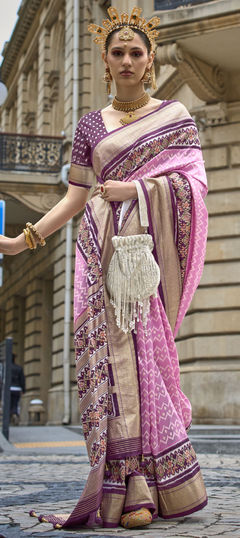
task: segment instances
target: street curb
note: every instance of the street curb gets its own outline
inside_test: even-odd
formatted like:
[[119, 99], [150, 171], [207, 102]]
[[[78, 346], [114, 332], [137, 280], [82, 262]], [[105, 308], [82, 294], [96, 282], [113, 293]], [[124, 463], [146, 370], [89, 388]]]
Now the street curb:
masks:
[[16, 449], [5, 437], [2, 433], [1, 431], [0, 433], [0, 452], [15, 452], [16, 450]]

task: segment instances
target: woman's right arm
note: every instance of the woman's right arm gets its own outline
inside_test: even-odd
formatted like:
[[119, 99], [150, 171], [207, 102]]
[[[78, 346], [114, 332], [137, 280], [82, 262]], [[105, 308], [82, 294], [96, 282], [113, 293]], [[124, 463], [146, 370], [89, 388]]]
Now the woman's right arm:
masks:
[[[88, 189], [70, 184], [69, 184], [67, 193], [61, 201], [57, 204], [37, 222], [33, 223], [35, 228], [45, 238], [47, 237], [59, 229], [69, 220], [80, 211], [83, 210], [86, 204], [88, 196]], [[26, 244], [24, 235], [23, 233], [15, 238], [10, 238], [0, 235], [0, 253], [10, 255], [14, 255], [20, 253], [28, 248]]]

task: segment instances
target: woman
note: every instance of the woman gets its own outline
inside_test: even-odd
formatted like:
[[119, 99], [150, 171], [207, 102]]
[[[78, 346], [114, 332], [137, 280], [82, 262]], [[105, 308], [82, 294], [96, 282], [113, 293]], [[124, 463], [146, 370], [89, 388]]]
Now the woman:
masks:
[[[204, 258], [207, 224], [206, 210], [202, 199], [207, 191], [206, 180], [196, 126], [183, 105], [174, 101], [159, 102], [144, 91], [144, 82], [153, 80], [154, 39], [159, 33], [153, 28], [160, 22], [156, 17], [147, 23], [141, 16], [141, 10], [135, 7], [129, 17], [109, 7], [110, 20], [104, 22], [104, 28], [90, 25], [89, 30], [97, 34], [96, 42], [104, 47], [103, 58], [106, 68], [105, 79], [109, 85], [113, 78], [116, 86], [116, 97], [112, 104], [101, 110], [88, 113], [79, 121], [74, 140], [68, 192], [62, 201], [58, 204], [33, 227], [29, 222], [24, 232], [15, 239], [0, 237], [1, 253], [12, 254], [23, 251], [27, 245], [32, 249], [36, 243], [44, 244], [44, 239], [85, 207], [77, 241], [74, 308], [76, 363], [81, 415], [91, 469], [83, 494], [70, 516], [44, 515], [39, 520], [50, 521], [58, 528], [99, 522], [106, 527], [147, 525], [156, 517], [171, 518], [189, 514], [206, 506], [207, 498], [196, 456], [186, 434], [191, 422], [190, 403], [180, 390], [178, 359], [174, 339], [200, 279]], [[146, 203], [150, 233], [154, 242], [153, 254], [160, 268], [161, 278], [156, 295], [150, 298], [150, 308], [145, 326], [143, 318], [134, 319], [135, 330], [121, 326], [106, 286], [106, 278], [113, 253], [112, 237], [118, 234], [122, 236], [139, 235], [145, 231], [140, 222], [138, 197], [139, 187]], [[88, 171], [93, 168], [98, 182], [91, 199], [87, 204], [88, 190], [92, 185]]]

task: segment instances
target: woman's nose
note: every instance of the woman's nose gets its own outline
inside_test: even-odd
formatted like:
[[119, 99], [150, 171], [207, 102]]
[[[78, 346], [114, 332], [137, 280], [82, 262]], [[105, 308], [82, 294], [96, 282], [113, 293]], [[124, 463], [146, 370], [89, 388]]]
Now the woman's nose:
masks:
[[131, 63], [131, 58], [129, 54], [127, 53], [125, 53], [123, 57], [123, 65], [130, 65]]

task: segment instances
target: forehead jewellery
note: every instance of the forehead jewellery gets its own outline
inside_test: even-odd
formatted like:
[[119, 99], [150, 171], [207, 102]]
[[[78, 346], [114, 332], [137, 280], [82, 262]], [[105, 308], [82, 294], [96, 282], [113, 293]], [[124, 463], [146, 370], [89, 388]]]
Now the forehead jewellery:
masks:
[[155, 52], [155, 39], [159, 36], [159, 31], [154, 29], [159, 25], [160, 21], [159, 17], [153, 17], [147, 22], [145, 18], [141, 17], [142, 9], [138, 7], [134, 7], [130, 15], [123, 13], [118, 13], [117, 9], [113, 7], [109, 7], [107, 11], [111, 19], [104, 19], [102, 23], [104, 27], [94, 24], [90, 24], [88, 27], [89, 32], [96, 34], [94, 41], [100, 46], [102, 50], [106, 50], [106, 41], [109, 34], [118, 29], [120, 30], [119, 35], [119, 40], [128, 41], [134, 39], [134, 29], [138, 29], [146, 35], [150, 43], [152, 52]]

